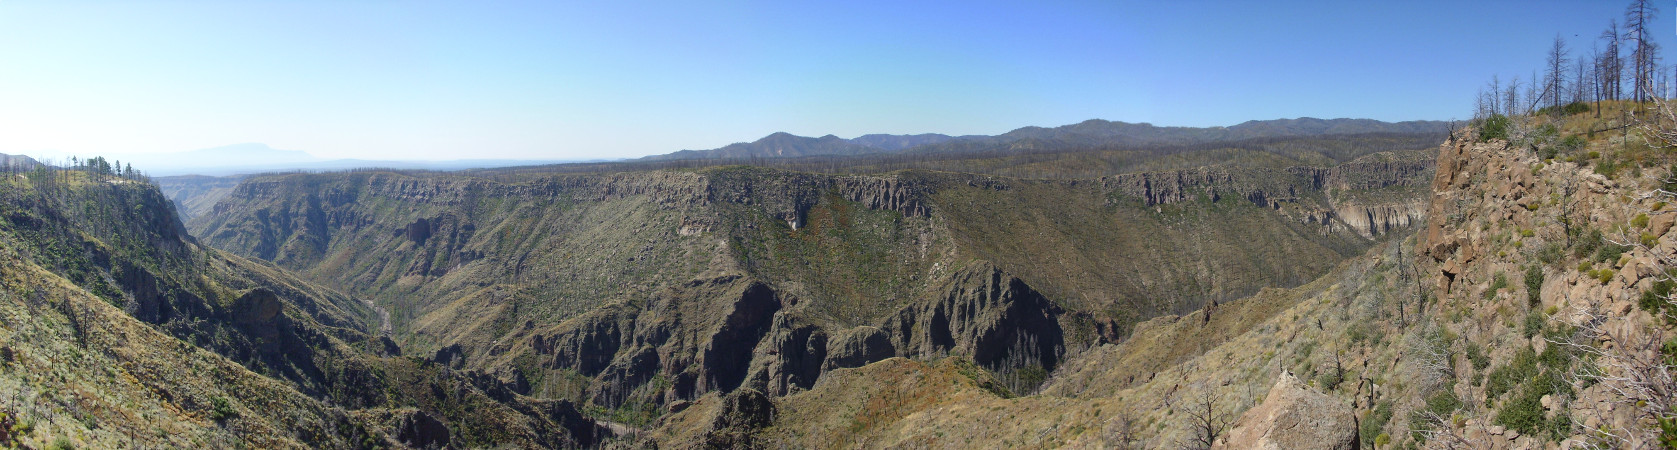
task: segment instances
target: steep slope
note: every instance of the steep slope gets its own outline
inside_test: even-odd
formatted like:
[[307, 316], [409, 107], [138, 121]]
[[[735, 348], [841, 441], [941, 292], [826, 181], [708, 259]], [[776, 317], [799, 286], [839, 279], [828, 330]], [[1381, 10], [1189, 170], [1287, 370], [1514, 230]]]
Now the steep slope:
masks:
[[[382, 318], [372, 306], [289, 276], [283, 270], [204, 248], [189, 236], [155, 186], [100, 171], [51, 169], [0, 181], [0, 245], [13, 259], [5, 272], [19, 278], [7, 307], [31, 318], [19, 322], [52, 333], [74, 333], [71, 348], [44, 340], [46, 335], [20, 334], [12, 338], [52, 359], [64, 351], [78, 360], [63, 373], [115, 397], [147, 402], [141, 405], [101, 404], [73, 393], [81, 384], [61, 384], [33, 390], [44, 398], [69, 395], [63, 405], [74, 414], [113, 415], [139, 414], [153, 408], [184, 407], [174, 420], [199, 439], [236, 439], [250, 445], [362, 446], [386, 439], [415, 445], [403, 426], [423, 421], [428, 436], [453, 445], [565, 445], [591, 442], [599, 433], [568, 404], [540, 402], [518, 397], [496, 382], [399, 356], [401, 349], [378, 333]], [[219, 422], [232, 413], [248, 415], [253, 429], [190, 431], [211, 406]], [[180, 362], [145, 374], [120, 375], [97, 367], [102, 363], [134, 364]], [[204, 387], [233, 382], [254, 386], [249, 393]], [[148, 386], [163, 391], [157, 395], [124, 391]], [[313, 415], [317, 420], [288, 423], [292, 416]], [[70, 330], [52, 320], [55, 313], [66, 318]], [[209, 372], [181, 371], [174, 367], [215, 369]], [[205, 359], [204, 350], [219, 356]]]
[[29, 263], [7, 244], [0, 244], [0, 339], [0, 392], [7, 392], [0, 404], [0, 419], [8, 428], [0, 434], [0, 444], [39, 448], [56, 441], [78, 446], [112, 448], [128, 446], [227, 447], [243, 444], [267, 448], [354, 447], [385, 441], [384, 433], [370, 429], [343, 410], [295, 391], [290, 385], [257, 374], [236, 363], [161, 333], [63, 278]]

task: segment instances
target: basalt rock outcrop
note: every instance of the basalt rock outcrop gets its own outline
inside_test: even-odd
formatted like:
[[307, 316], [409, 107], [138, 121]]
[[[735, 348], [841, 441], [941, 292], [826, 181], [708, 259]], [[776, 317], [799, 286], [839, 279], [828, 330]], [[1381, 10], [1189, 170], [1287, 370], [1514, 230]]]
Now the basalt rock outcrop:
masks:
[[880, 327], [891, 340], [899, 356], [924, 358], [953, 354], [970, 356], [974, 362], [987, 367], [1020, 367], [1030, 363], [1051, 371], [1064, 353], [1064, 334], [1058, 319], [1064, 311], [1020, 280], [988, 264], [977, 264], [952, 274], [943, 296], [902, 309]]
[[721, 404], [710, 419], [707, 430], [703, 436], [704, 446], [711, 448], [757, 448], [752, 432], [768, 426], [774, 421], [775, 405], [766, 395], [753, 389], [742, 389], [725, 395], [721, 400]]
[[1278, 210], [1291, 205], [1303, 210], [1292, 213], [1296, 220], [1325, 224], [1340, 223], [1365, 237], [1379, 236], [1420, 221], [1425, 207], [1411, 195], [1364, 198], [1345, 198], [1345, 192], [1363, 192], [1411, 188], [1417, 189], [1424, 184], [1434, 165], [1431, 158], [1415, 158], [1400, 160], [1376, 158], [1354, 161], [1330, 168], [1296, 167], [1285, 169], [1239, 168], [1209, 168], [1116, 175], [1100, 179], [1102, 186], [1118, 195], [1134, 199], [1146, 206], [1173, 204], [1202, 198], [1214, 202], [1227, 198], [1243, 199], [1258, 205]]
[[[641, 310], [627, 303], [601, 308], [551, 328], [530, 330], [520, 345], [505, 344], [510, 353], [485, 358], [516, 357], [520, 347], [528, 348], [545, 369], [568, 369], [595, 379], [589, 388], [591, 401], [611, 405], [637, 399], [661, 404], [694, 399], [708, 392], [731, 392], [743, 387], [776, 397], [811, 389], [825, 372], [855, 367], [896, 356], [930, 359], [953, 355], [969, 358], [987, 367], [1003, 370], [1032, 365], [1051, 370], [1065, 354], [1062, 309], [1016, 278], [982, 262], [957, 272], [946, 280], [944, 295], [922, 300], [901, 309], [879, 325], [835, 330], [806, 318], [796, 301], [751, 278], [733, 275], [695, 280], [656, 295]], [[441, 362], [458, 366], [461, 356], [453, 350], [437, 355]]]
[[1306, 449], [1356, 450], [1360, 446], [1357, 421], [1353, 410], [1344, 402], [1306, 388], [1291, 374], [1283, 373], [1261, 404], [1246, 411], [1213, 448], [1218, 449], [1262, 449], [1267, 450]]

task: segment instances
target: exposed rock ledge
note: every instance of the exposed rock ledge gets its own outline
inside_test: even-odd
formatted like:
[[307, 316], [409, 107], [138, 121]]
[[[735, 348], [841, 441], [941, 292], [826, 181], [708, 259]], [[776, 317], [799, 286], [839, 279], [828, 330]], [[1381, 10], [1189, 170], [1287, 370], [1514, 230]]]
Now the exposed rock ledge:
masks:
[[1283, 373], [1261, 404], [1250, 409], [1239, 418], [1232, 429], [1217, 441], [1212, 449], [1323, 449], [1350, 450], [1359, 448], [1358, 429], [1353, 410], [1342, 402], [1323, 394], [1307, 389], [1291, 373]]

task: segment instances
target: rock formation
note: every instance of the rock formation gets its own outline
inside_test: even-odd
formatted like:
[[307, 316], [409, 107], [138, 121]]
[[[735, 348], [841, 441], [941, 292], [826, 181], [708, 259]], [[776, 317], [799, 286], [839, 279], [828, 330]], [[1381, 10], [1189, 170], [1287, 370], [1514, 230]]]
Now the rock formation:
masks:
[[1246, 411], [1213, 448], [1218, 449], [1257, 449], [1270, 450], [1313, 449], [1354, 450], [1359, 448], [1357, 420], [1351, 408], [1342, 401], [1305, 388], [1291, 373], [1282, 373], [1261, 404]]

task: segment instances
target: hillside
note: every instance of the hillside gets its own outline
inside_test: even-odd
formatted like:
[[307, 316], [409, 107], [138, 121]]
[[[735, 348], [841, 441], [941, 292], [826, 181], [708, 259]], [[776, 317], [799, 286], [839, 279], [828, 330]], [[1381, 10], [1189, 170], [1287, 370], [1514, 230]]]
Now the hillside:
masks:
[[0, 327], [0, 356], [8, 367], [0, 381], [18, 387], [0, 415], [25, 426], [16, 438], [32, 446], [59, 439], [77, 445], [115, 446], [119, 443], [180, 446], [345, 447], [442, 444], [472, 446], [501, 444], [558, 446], [589, 442], [600, 435], [570, 404], [537, 401], [514, 395], [498, 384], [420, 360], [400, 357], [401, 348], [381, 335], [382, 312], [371, 305], [297, 279], [276, 268], [206, 248], [190, 237], [157, 187], [101, 169], [96, 158], [83, 168], [42, 170], [0, 181], [0, 265], [7, 280], [1, 310], [14, 319]]

